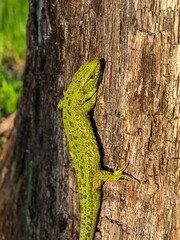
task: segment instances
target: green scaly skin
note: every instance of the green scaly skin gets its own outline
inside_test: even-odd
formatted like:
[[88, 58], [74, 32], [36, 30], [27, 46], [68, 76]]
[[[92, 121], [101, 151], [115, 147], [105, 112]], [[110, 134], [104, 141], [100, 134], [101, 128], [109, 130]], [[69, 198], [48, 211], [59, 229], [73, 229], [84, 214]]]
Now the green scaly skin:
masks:
[[75, 74], [66, 92], [64, 92], [64, 98], [59, 101], [58, 106], [59, 109], [63, 109], [63, 120], [68, 141], [68, 143], [72, 159], [72, 164], [75, 169], [77, 176], [80, 200], [81, 218], [80, 235], [79, 240], [92, 240], [94, 236], [99, 211], [101, 202], [101, 187], [104, 181], [114, 182], [121, 181], [126, 181], [133, 178], [122, 174], [126, 168], [128, 164], [113, 173], [107, 171], [101, 170], [100, 157], [98, 146], [88, 114], [89, 111], [94, 107], [96, 100], [98, 81], [101, 65], [100, 60], [94, 60], [92, 62], [82, 65]]

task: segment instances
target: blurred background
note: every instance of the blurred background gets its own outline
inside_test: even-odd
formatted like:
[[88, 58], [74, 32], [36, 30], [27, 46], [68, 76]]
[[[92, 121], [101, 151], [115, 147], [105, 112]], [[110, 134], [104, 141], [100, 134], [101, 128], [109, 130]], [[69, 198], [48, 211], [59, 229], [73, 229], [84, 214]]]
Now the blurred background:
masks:
[[26, 49], [26, 26], [28, 15], [28, 0], [0, 0], [0, 126], [1, 124], [0, 133], [0, 148], [6, 140], [7, 134], [2, 133], [2, 123], [6, 121], [6, 119], [10, 118], [11, 114], [15, 113], [20, 97], [22, 86], [21, 78], [23, 73], [25, 63]]

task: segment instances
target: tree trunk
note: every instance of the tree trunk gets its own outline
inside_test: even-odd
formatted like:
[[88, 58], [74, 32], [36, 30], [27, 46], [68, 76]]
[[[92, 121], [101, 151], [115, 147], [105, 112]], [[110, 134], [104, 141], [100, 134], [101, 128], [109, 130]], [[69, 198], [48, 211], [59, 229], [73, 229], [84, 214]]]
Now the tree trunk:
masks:
[[103, 167], [114, 168], [124, 166], [125, 162], [130, 162], [126, 172], [140, 180], [140, 184], [132, 181], [115, 183], [105, 183], [103, 187], [102, 204], [95, 236], [95, 240], [131, 240], [152, 239], [161, 240], [180, 239], [179, 228], [179, 220], [178, 165], [180, 157], [179, 150], [179, 120], [180, 86], [179, 81], [180, 47], [179, 5], [177, 0], [171, 1], [145, 0], [133, 1], [129, 0], [77, 1], [30, 0], [30, 10], [27, 28], [27, 58], [24, 76], [24, 86], [14, 129], [1, 154], [0, 171], [0, 239], [15, 240], [24, 238], [32, 240], [78, 239], [80, 218], [79, 199], [76, 175], [72, 165], [62, 120], [62, 112], [57, 109], [57, 103], [70, 83], [73, 75], [81, 65], [94, 59], [104, 58], [106, 62], [104, 73], [98, 92], [97, 101], [93, 116], [95, 124], [95, 131], [103, 160]]

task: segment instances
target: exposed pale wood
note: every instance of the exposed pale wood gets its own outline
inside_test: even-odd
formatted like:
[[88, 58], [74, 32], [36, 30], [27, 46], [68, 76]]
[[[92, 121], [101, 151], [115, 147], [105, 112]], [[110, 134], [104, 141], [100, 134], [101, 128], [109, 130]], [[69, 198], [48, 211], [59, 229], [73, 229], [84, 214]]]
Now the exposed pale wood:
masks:
[[12, 129], [14, 125], [14, 121], [16, 116], [16, 112], [12, 114], [5, 119], [4, 120], [0, 125], [0, 136], [5, 136], [7, 138], [9, 136]]
[[28, 239], [57, 239], [78, 239], [80, 218], [78, 192], [75, 172], [72, 166], [62, 120], [62, 112], [56, 108], [58, 101], [71, 81], [73, 75], [80, 65], [96, 58], [104, 58], [106, 62], [104, 73], [98, 92], [98, 97], [93, 117], [97, 128], [96, 132], [104, 165], [110, 168], [121, 167], [128, 161], [130, 162], [127, 172], [140, 180], [141, 184], [129, 181], [128, 183], [105, 183], [103, 187], [103, 199], [95, 240], [138, 240], [150, 239], [163, 240], [180, 240], [179, 225], [180, 198], [178, 181], [179, 175], [179, 161], [180, 89], [179, 79], [180, 59], [180, 47], [179, 2], [175, 0], [126, 0], [83, 1], [76, 0], [64, 1], [30, 0], [30, 11], [27, 30], [27, 59], [24, 77], [24, 88], [14, 131], [12, 135], [10, 152], [4, 150], [0, 164], [1, 177], [0, 186], [1, 203], [0, 214], [0, 234], [7, 240], [20, 239], [23, 234], [22, 227], [25, 221], [25, 212], [27, 185], [27, 164], [28, 158], [31, 166], [30, 191]]

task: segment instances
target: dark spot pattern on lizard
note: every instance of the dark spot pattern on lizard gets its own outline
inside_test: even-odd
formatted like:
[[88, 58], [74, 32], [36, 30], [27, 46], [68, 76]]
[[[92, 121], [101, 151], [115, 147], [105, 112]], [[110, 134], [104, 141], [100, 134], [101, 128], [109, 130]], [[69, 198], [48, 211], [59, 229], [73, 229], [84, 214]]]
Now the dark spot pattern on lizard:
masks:
[[127, 164], [121, 169], [112, 173], [107, 171], [101, 170], [100, 155], [97, 142], [93, 130], [88, 113], [94, 106], [96, 101], [96, 95], [98, 84], [98, 80], [100, 72], [101, 64], [99, 60], [94, 60], [92, 62], [82, 65], [74, 75], [72, 81], [64, 95], [64, 99], [60, 100], [59, 105], [58, 103], [59, 108], [63, 108], [63, 119], [68, 142], [71, 154], [73, 165], [76, 171], [79, 193], [81, 214], [80, 235], [79, 240], [92, 240], [94, 236], [101, 200], [101, 186], [104, 181], [108, 181], [115, 182], [120, 181], [122, 177], [130, 178], [122, 174], [126, 168]]

